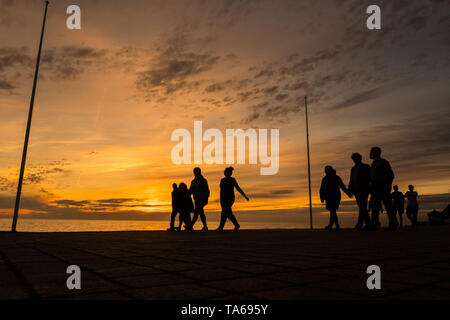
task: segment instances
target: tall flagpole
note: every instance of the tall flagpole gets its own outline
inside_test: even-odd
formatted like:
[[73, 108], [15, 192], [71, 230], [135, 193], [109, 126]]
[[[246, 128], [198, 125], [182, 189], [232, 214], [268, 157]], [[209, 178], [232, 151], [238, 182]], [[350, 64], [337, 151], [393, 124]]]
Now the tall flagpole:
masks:
[[311, 179], [310, 160], [309, 140], [309, 132], [308, 115], [307, 100], [307, 96], [305, 96], [305, 101], [306, 121], [306, 128], [307, 148], [307, 152], [308, 172], [309, 194], [309, 198], [310, 218], [310, 227], [311, 231], [313, 229], [312, 210], [312, 205], [311, 186]]
[[22, 157], [21, 166], [18, 184], [12, 226], [11, 232], [16, 232], [16, 228], [20, 204], [21, 192], [22, 186], [26, 160], [31, 124], [35, 95], [38, 77], [40, 61], [43, 39], [45, 27], [46, 18], [49, 1], [45, 1], [45, 8], [42, 27], [39, 46], [36, 64], [33, 84], [31, 97], [28, 118], [26, 131], [23, 150]]

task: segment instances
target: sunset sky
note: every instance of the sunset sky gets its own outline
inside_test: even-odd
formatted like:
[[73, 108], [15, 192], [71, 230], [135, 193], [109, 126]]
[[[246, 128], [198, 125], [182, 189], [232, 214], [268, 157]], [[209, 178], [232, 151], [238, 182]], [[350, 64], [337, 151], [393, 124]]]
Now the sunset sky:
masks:
[[[276, 176], [260, 176], [261, 165], [233, 165], [236, 179], [252, 201], [246, 202], [239, 195], [235, 210], [291, 210], [307, 206], [308, 190], [307, 180], [304, 96], [309, 96], [313, 201], [318, 203], [318, 189], [325, 165], [333, 165], [344, 181], [348, 182], [352, 152], [360, 152], [367, 163], [370, 146], [380, 146], [396, 173], [395, 182], [403, 192], [409, 184], [414, 184], [419, 194], [448, 199], [450, 188], [450, 32], [450, 2], [445, 0], [386, 1], [336, 0], [317, 1], [215, 0], [166, 0], [150, 1], [76, 0], [81, 9], [81, 30], [67, 30], [65, 9], [75, 1], [50, 1], [23, 191], [22, 213], [33, 216], [83, 218], [102, 213], [108, 217], [126, 215], [130, 218], [169, 211], [172, 182], [191, 182], [193, 165], [174, 165], [171, 159], [171, 151], [175, 144], [170, 138], [174, 129], [185, 128], [193, 132], [194, 120], [203, 120], [203, 129], [218, 128], [224, 132], [228, 128], [275, 128], [280, 130], [280, 169]], [[39, 0], [0, 0], [0, 216], [12, 216], [44, 4]], [[210, 211], [218, 211], [219, 182], [226, 165], [202, 165], [202, 169], [211, 187]], [[366, 29], [366, 7], [377, 3], [382, 9], [382, 30]]]

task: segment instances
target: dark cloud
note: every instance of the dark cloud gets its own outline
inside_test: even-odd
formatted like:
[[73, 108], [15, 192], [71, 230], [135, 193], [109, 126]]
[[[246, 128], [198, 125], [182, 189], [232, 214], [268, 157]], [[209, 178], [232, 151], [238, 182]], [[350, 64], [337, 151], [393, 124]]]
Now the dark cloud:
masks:
[[279, 71], [280, 75], [297, 75], [303, 73], [309, 72], [315, 70], [320, 64], [333, 59], [338, 55], [338, 51], [336, 50], [324, 49], [326, 50], [321, 50], [312, 56], [301, 59], [301, 61], [285, 66], [281, 67]]
[[219, 62], [220, 57], [206, 52], [201, 52], [189, 49], [189, 44], [196, 41], [188, 41], [193, 36], [185, 30], [180, 30], [180, 27], [176, 27], [172, 35], [160, 46], [158, 54], [151, 62], [147, 70], [138, 72], [137, 76], [136, 85], [137, 89], [144, 93], [147, 99], [165, 97], [182, 89], [189, 92], [198, 89], [200, 85], [199, 80], [192, 80], [193, 77], [210, 70]]
[[90, 204], [91, 204], [91, 202], [87, 200], [80, 201], [68, 200], [56, 200], [58, 201], [54, 201], [54, 203], [62, 206], [69, 207], [84, 207]]
[[171, 86], [179, 88], [188, 77], [192, 76], [211, 69], [217, 62], [219, 58], [216, 56], [212, 56], [207, 54], [199, 55], [194, 53], [191, 53], [178, 57], [178, 59], [173, 59], [162, 61], [152, 69], [140, 73], [138, 77], [138, 87], [142, 90], [147, 90], [159, 87], [165, 87], [169, 88]]
[[286, 99], [289, 95], [287, 94], [279, 94], [275, 96], [275, 100], [280, 101], [282, 101]]
[[270, 76], [274, 75], [274, 73], [276, 72], [271, 69], [267, 68], [267, 69], [262, 70], [255, 75], [254, 78], [266, 77], [270, 77]]
[[4, 71], [11, 68], [23, 67], [23, 66], [27, 67], [32, 65], [32, 60], [28, 53], [28, 47], [19, 47], [15, 48], [11, 47], [6, 47], [4, 48], [0, 48], [0, 72]]
[[[102, 64], [107, 62], [107, 50], [97, 49], [91, 47], [79, 46], [63, 46], [43, 50], [41, 61], [41, 74], [42, 80], [48, 79], [57, 80], [72, 80], [76, 79], [88, 68], [93, 68], [98, 67]], [[0, 49], [0, 77], [3, 78], [0, 82], [0, 90], [8, 90], [11, 92], [17, 88], [19, 88], [25, 77], [30, 76], [36, 58], [31, 56], [27, 47], [5, 47]]]
[[276, 93], [278, 91], [279, 87], [277, 86], [270, 86], [272, 87], [265, 88], [263, 92], [268, 95], [272, 95]]
[[35, 169], [32, 167], [27, 171], [32, 171], [24, 177], [24, 183], [27, 184], [36, 184], [40, 183], [46, 179], [49, 177], [47, 176], [57, 173], [69, 172], [61, 168], [57, 167], [56, 167], [49, 169], [41, 168]]
[[0, 78], [0, 90], [12, 90], [14, 87], [12, 83], [8, 81], [2, 80]]
[[403, 80], [376, 87], [356, 94], [340, 103], [337, 104], [331, 107], [330, 110], [338, 110], [348, 108], [380, 97], [396, 90], [402, 86], [407, 85], [409, 82]]
[[[105, 218], [124, 219], [131, 220], [129, 219], [160, 220], [162, 212], [153, 212], [149, 216], [147, 213], [133, 208], [140, 207], [150, 207], [150, 205], [141, 204], [137, 204], [129, 206], [115, 207], [102, 206], [95, 201], [85, 200], [80, 201], [68, 200], [59, 200], [52, 203], [48, 204], [40, 197], [30, 197], [23, 194], [21, 201], [21, 209], [34, 211], [26, 215], [22, 215], [22, 219], [29, 218], [40, 218], [71, 219], [100, 219]], [[14, 206], [15, 196], [9, 196], [0, 194], [0, 209], [5, 209], [12, 210]], [[164, 219], [167, 219], [166, 214], [164, 212]]]
[[75, 207], [80, 209], [84, 211], [103, 212], [109, 212], [113, 211], [122, 210], [125, 208], [146, 208], [162, 206], [164, 205], [150, 205], [146, 204], [144, 200], [139, 199], [127, 198], [110, 198], [112, 199], [88, 200], [77, 201], [73, 200], [58, 200], [53, 202], [54, 205], [65, 207]]
[[0, 191], [13, 192], [16, 187], [16, 183], [4, 177], [1, 177], [0, 175]]
[[298, 105], [281, 105], [277, 104], [273, 105], [267, 102], [264, 102], [257, 104], [250, 107], [250, 114], [240, 121], [242, 123], [247, 125], [257, 120], [272, 121], [277, 121], [284, 122], [288, 119], [290, 114], [298, 112], [300, 109]]
[[13, 1], [15, 0], [1, 0], [0, 3], [0, 7], [5, 8], [11, 7], [13, 5]]
[[73, 80], [77, 78], [89, 67], [96, 67], [106, 62], [108, 51], [103, 49], [98, 49], [90, 47], [80, 46], [65, 46], [61, 47], [47, 49], [43, 51], [42, 60], [42, 69], [44, 76], [48, 74], [52, 78]]
[[205, 88], [205, 92], [209, 93], [222, 91], [229, 87], [233, 84], [233, 82], [232, 80], [228, 80], [224, 82], [216, 82], [210, 85], [209, 85]]
[[262, 192], [252, 193], [251, 197], [254, 198], [279, 198], [287, 196], [292, 194], [295, 193], [296, 190], [292, 189], [280, 189], [278, 190], [270, 191], [266, 191]]
[[129, 198], [118, 198], [114, 199], [109, 199], [97, 200], [98, 203], [103, 204], [120, 204], [132, 201], [136, 200], [135, 199]]

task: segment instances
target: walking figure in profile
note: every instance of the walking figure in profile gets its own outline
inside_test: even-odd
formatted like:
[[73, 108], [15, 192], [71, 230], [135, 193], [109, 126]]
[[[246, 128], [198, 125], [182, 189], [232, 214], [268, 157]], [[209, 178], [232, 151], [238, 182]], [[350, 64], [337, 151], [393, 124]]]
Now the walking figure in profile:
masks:
[[370, 191], [370, 166], [362, 162], [362, 158], [361, 154], [357, 153], [353, 153], [351, 157], [355, 165], [351, 168], [351, 175], [348, 187], [349, 196], [355, 195], [355, 197], [359, 210], [359, 214], [357, 223], [355, 227], [356, 230], [369, 229], [371, 226], [371, 221], [368, 212], [368, 199]]
[[221, 215], [221, 219], [220, 224], [217, 230], [222, 231], [228, 218], [234, 225], [234, 230], [239, 230], [240, 226], [232, 211], [232, 207], [235, 200], [235, 196], [234, 189], [241, 193], [244, 198], [248, 201], [249, 199], [244, 192], [239, 186], [235, 178], [231, 177], [233, 171], [233, 167], [229, 167], [224, 170], [225, 177], [221, 179], [220, 186], [220, 202], [222, 210]]
[[192, 231], [193, 227], [190, 216], [191, 212], [194, 212], [194, 207], [191, 196], [186, 184], [182, 182], [179, 185], [180, 207], [179, 207], [181, 219], [185, 226], [186, 231]]
[[397, 185], [393, 186], [394, 191], [391, 196], [392, 196], [394, 214], [397, 218], [397, 214], [398, 212], [399, 228], [403, 228], [403, 224], [404, 204], [405, 204], [404, 197], [403, 193], [399, 191], [399, 189]]
[[336, 230], [340, 230], [337, 214], [339, 207], [341, 199], [341, 195], [340, 188], [348, 195], [348, 191], [341, 179], [336, 173], [332, 166], [325, 166], [325, 176], [322, 180], [320, 190], [320, 197], [322, 204], [325, 200], [326, 205], [326, 209], [330, 211], [330, 220], [329, 225], [324, 229], [330, 230], [331, 232], [334, 223], [336, 226]]
[[[166, 230], [170, 231], [181, 230], [182, 223], [183, 221], [182, 216], [180, 210], [181, 199], [180, 195], [180, 191], [176, 183], [173, 183], [173, 190], [171, 194], [172, 200], [172, 211], [170, 221], [170, 228]], [[177, 227], [174, 226], [175, 222], [175, 219], [177, 214], [179, 214], [179, 226]]]
[[[389, 221], [389, 225], [388, 230], [395, 230], [397, 227], [396, 218], [393, 210], [391, 194], [392, 183], [395, 177], [389, 162], [381, 157], [381, 149], [378, 147], [373, 147], [370, 152], [370, 158], [373, 159], [371, 170], [371, 182], [372, 196], [374, 197], [374, 201], [383, 203], [387, 213]], [[375, 227], [379, 224], [378, 214], [372, 222]]]
[[405, 193], [405, 197], [407, 198], [407, 202], [406, 213], [407, 217], [409, 218], [414, 228], [417, 225], [418, 213], [418, 204], [417, 200], [418, 194], [415, 190], [414, 192], [414, 186], [412, 185], [408, 185], [409, 191]]
[[204, 212], [204, 206], [208, 203], [208, 199], [210, 195], [210, 192], [207, 180], [202, 176], [200, 168], [197, 167], [193, 169], [194, 176], [195, 176], [190, 185], [189, 192], [193, 195], [195, 207], [194, 211], [194, 215], [192, 221], [192, 228], [200, 216], [201, 222], [202, 220], [203, 226], [202, 231], [207, 231], [208, 229], [206, 219]]

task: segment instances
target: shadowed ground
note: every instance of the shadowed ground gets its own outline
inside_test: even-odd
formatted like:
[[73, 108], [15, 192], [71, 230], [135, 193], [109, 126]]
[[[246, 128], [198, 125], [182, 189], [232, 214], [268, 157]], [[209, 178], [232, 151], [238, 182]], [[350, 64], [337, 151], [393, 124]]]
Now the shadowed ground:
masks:
[[[450, 299], [450, 226], [423, 226], [415, 229], [406, 228], [396, 232], [358, 232], [350, 229], [338, 232], [299, 230], [274, 230], [178, 233], [160, 232], [47, 233], [0, 233], [0, 299], [36, 298], [79, 299], [361, 299], [372, 298], [405, 299]], [[82, 268], [82, 290], [71, 290], [66, 289], [66, 267], [73, 264], [78, 265]], [[382, 289], [369, 291], [366, 286], [366, 267], [373, 264], [380, 265], [382, 273]]]

